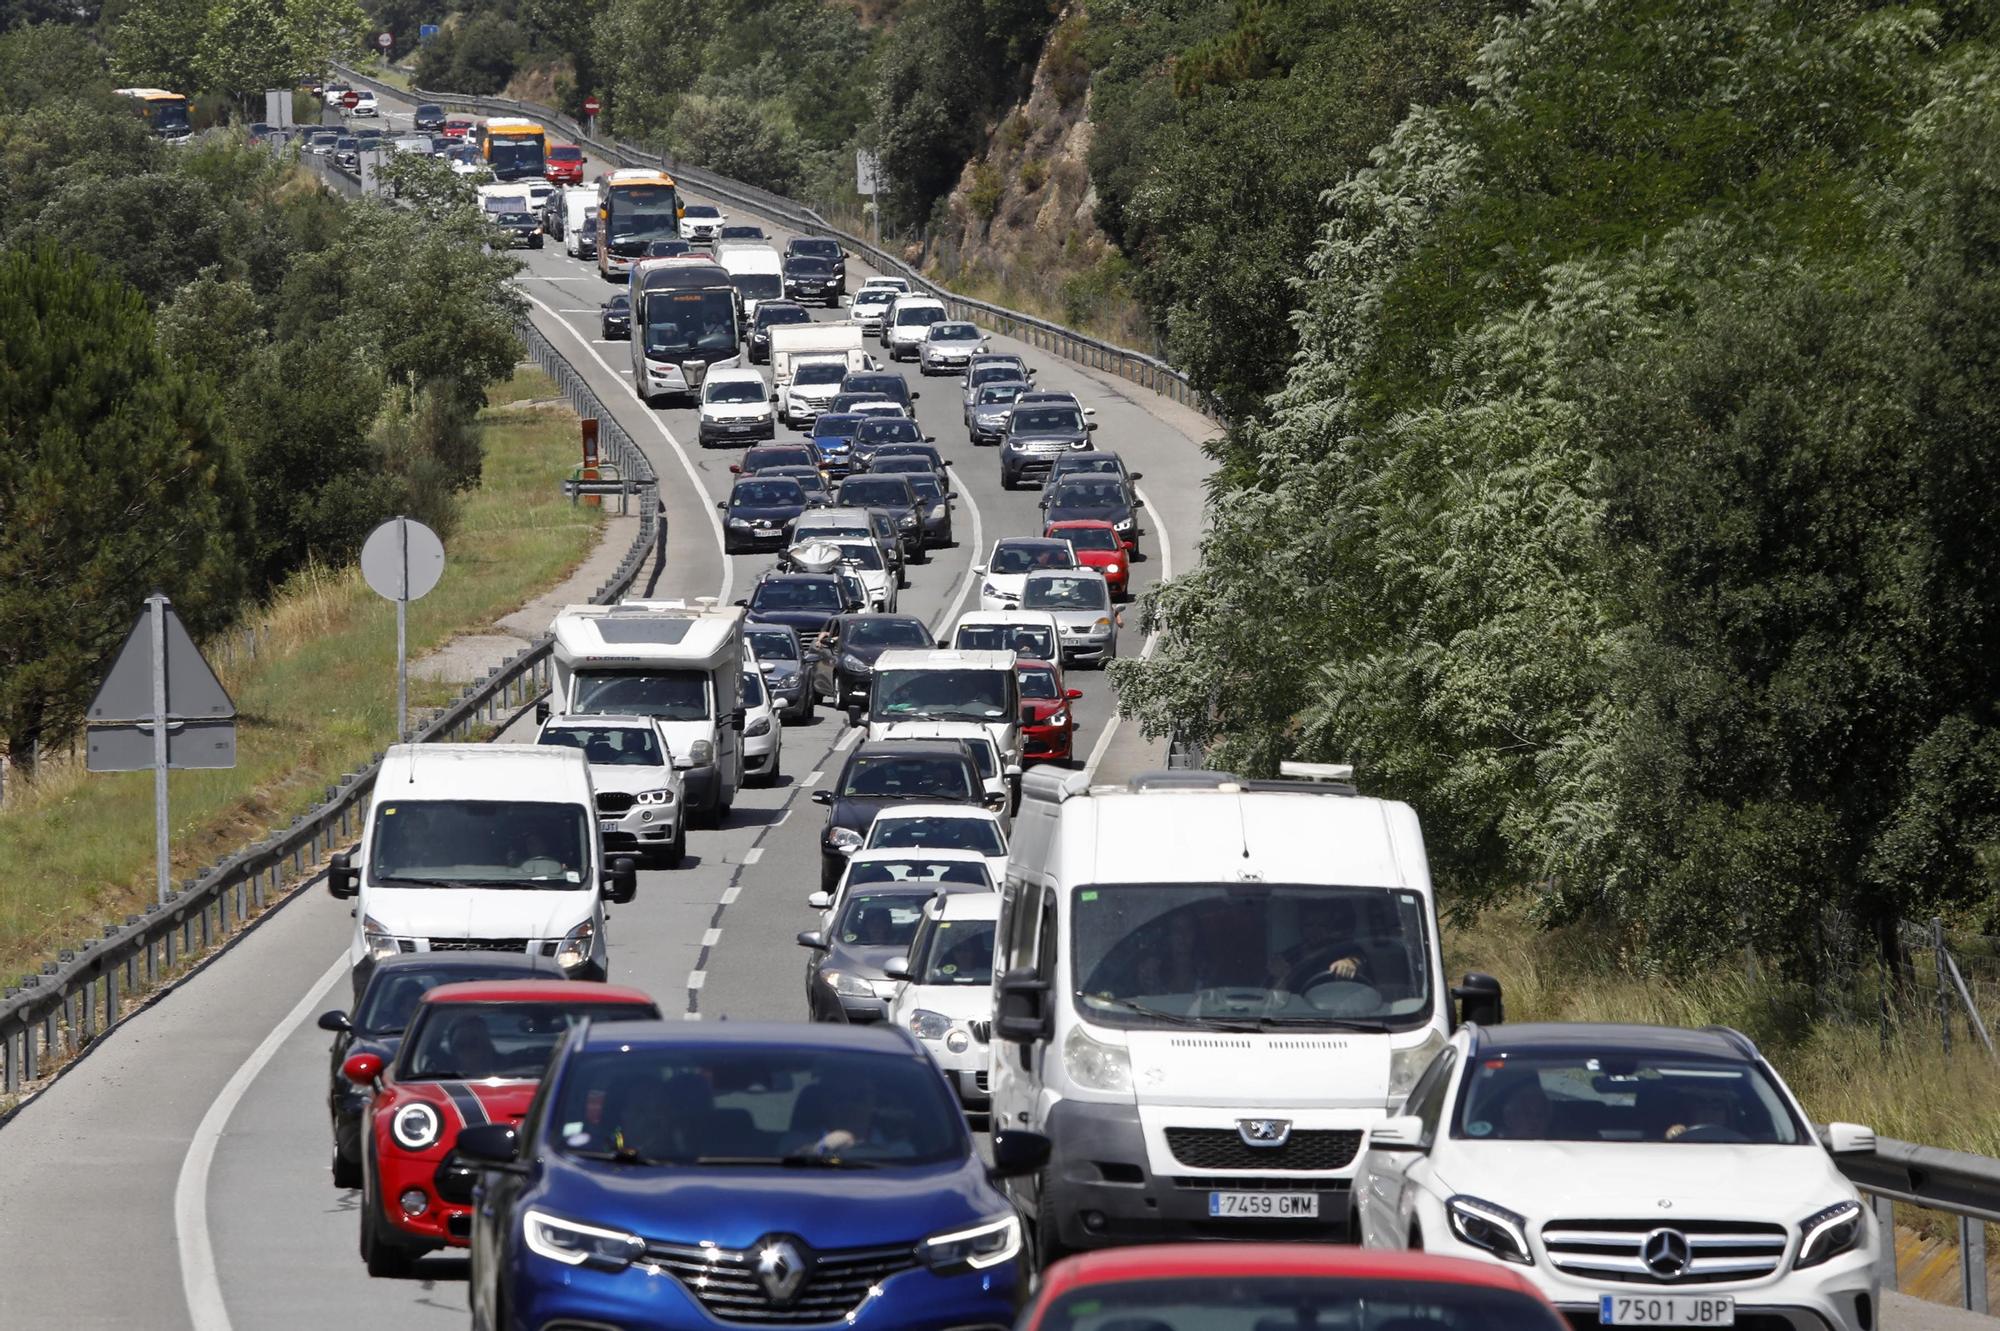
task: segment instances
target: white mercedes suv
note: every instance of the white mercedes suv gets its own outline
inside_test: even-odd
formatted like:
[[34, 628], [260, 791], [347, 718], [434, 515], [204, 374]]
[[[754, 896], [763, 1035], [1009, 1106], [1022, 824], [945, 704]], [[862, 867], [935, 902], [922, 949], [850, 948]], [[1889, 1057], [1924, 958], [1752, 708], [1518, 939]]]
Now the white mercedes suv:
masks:
[[1735, 1031], [1598, 1024], [1526, 1024], [1460, 1028], [1414, 1085], [1401, 1113], [1374, 1128], [1354, 1183], [1353, 1204], [1365, 1246], [1414, 1249], [1509, 1264], [1531, 1278], [1576, 1326], [1738, 1326], [1750, 1331], [1872, 1331], [1879, 1322], [1876, 1221], [1831, 1155], [1874, 1151], [1874, 1133], [1854, 1124], [1830, 1124], [1823, 1145], [1794, 1097], [1748, 1039]]

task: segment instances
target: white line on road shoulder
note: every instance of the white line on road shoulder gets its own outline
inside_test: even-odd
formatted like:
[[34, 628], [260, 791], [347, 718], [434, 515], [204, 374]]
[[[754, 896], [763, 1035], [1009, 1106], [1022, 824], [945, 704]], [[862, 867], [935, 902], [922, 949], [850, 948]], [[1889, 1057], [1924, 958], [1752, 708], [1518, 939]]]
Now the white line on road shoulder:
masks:
[[701, 946], [705, 948], [713, 948], [718, 943], [721, 933], [720, 928], [709, 928], [704, 933]]
[[823, 770], [814, 770], [799, 781], [800, 788], [810, 788], [816, 785], [823, 777]]
[[740, 885], [732, 885], [724, 891], [719, 899], [719, 904], [726, 907], [735, 903], [739, 896], [741, 891]]
[[[1165, 521], [1144, 491], [1135, 487], [1135, 491], [1145, 510], [1157, 518], [1156, 536], [1161, 564], [1160, 583], [1172, 577], [1172, 556], [1170, 540], [1165, 528]], [[1093, 775], [1123, 720], [1114, 703], [1114, 711], [1087, 758], [1083, 770], [1088, 777]], [[1139, 654], [1139, 659], [1149, 659], [1156, 645], [1157, 631], [1147, 635]]]
[[961, 497], [965, 500], [972, 516], [972, 536], [970, 552], [967, 558], [966, 567], [955, 594], [947, 601], [939, 620], [932, 625], [933, 637], [942, 637], [948, 628], [955, 623], [964, 602], [977, 583], [973, 570], [980, 558], [983, 547], [983, 516], [970, 486], [960, 487]]
[[704, 986], [706, 978], [706, 972], [702, 970], [695, 970], [690, 973], [687, 983], [688, 990], [699, 990]]
[[850, 726], [833, 748], [835, 752], [843, 752], [853, 746], [861, 737], [866, 727], [856, 726]]
[[344, 951], [237, 1069], [209, 1107], [194, 1132], [175, 1185], [174, 1220], [184, 1294], [194, 1331], [229, 1331], [231, 1324], [221, 1291], [208, 1223], [206, 1202], [210, 1171], [219, 1139], [239, 1102], [257, 1077], [349, 966]]
[[749, 866], [757, 863], [762, 859], [763, 851], [763, 846], [754, 846], [745, 852], [742, 861], [742, 865]]

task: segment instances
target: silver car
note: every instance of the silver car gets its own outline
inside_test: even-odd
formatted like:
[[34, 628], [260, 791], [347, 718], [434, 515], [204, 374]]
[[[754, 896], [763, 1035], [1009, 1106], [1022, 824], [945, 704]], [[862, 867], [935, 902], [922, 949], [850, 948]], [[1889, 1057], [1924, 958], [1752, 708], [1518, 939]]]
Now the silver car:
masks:
[[998, 357], [988, 355], [975, 357], [968, 367], [962, 381], [963, 386], [962, 401], [965, 420], [969, 428], [972, 423], [973, 409], [978, 399], [979, 390], [987, 384], [1014, 381], [1031, 386], [1032, 376], [1021, 363], [1018, 357]]
[[1056, 619], [1061, 631], [1062, 663], [1102, 667], [1117, 655], [1119, 617], [1112, 605], [1108, 587], [1101, 573], [1090, 569], [1039, 570], [1028, 575], [1024, 584], [1020, 609], [1048, 612]]
[[964, 371], [973, 355], [985, 350], [983, 333], [973, 324], [956, 321], [946, 321], [931, 325], [924, 339], [918, 346], [919, 371], [926, 376]]

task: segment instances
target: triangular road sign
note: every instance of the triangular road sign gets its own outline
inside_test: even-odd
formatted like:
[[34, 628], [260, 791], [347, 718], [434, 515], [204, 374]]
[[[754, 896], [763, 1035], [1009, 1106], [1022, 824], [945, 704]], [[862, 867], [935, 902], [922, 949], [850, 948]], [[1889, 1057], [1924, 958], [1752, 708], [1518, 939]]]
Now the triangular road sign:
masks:
[[[167, 715], [171, 719], [233, 719], [236, 708], [170, 604], [166, 604], [163, 615], [166, 639]], [[150, 610], [143, 611], [129, 633], [113, 665], [87, 711], [86, 722], [92, 723], [153, 721], [153, 660]]]

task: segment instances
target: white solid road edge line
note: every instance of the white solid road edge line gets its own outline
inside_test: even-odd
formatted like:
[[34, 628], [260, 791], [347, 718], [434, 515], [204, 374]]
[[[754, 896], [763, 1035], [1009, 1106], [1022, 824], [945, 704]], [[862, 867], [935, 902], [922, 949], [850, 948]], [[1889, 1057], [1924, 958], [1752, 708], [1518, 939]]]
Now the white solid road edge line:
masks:
[[[1114, 704], [1114, 711], [1087, 758], [1083, 770], [1087, 778], [1093, 776], [1123, 719]], [[1172, 556], [1170, 540], [1165, 527], [1165, 521], [1162, 516], [1155, 534], [1159, 547], [1161, 566], [1160, 583], [1169, 580], [1172, 575]], [[1156, 646], [1157, 635], [1157, 631], [1147, 635], [1141, 647], [1139, 659], [1148, 659]], [[1158, 511], [1142, 489], [1134, 488], [1145, 510], [1158, 516]]]
[[230, 1331], [231, 1323], [222, 1297], [208, 1223], [206, 1201], [210, 1171], [221, 1134], [247, 1090], [349, 966], [344, 951], [238, 1068], [208, 1108], [193, 1135], [176, 1182], [174, 1197], [175, 1232], [185, 1298], [194, 1331]]
[[942, 637], [950, 626], [955, 623], [963, 604], [975, 585], [976, 577], [973, 570], [982, 556], [983, 544], [983, 516], [969, 484], [960, 490], [961, 497], [965, 500], [972, 516], [972, 536], [970, 552], [956, 592], [947, 601], [938, 620], [932, 626], [933, 638]]

